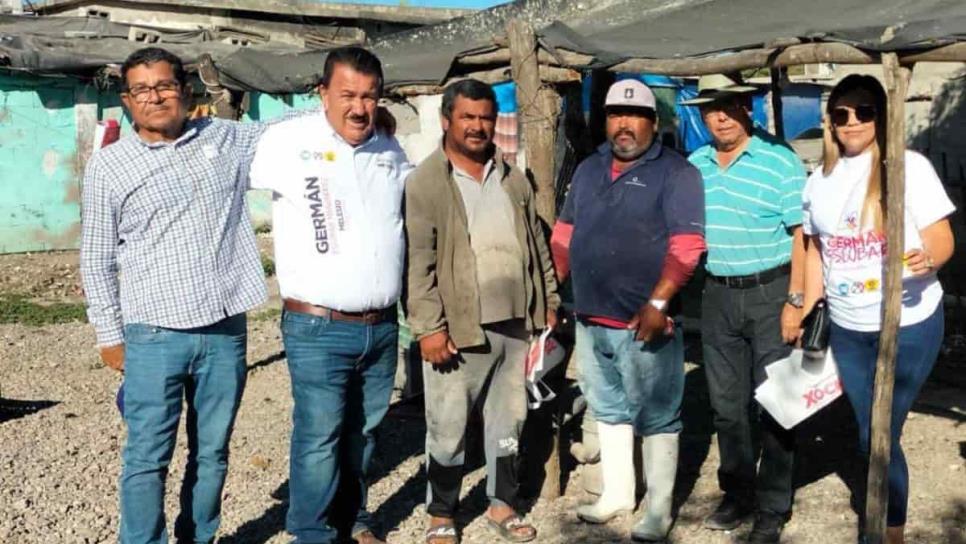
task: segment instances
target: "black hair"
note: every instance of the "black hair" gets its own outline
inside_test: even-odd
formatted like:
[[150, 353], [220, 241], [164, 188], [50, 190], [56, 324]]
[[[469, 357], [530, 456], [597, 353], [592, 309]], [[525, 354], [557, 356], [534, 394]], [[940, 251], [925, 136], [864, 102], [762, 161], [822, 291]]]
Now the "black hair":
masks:
[[373, 76], [377, 77], [377, 87], [380, 97], [382, 93], [384, 80], [381, 62], [375, 54], [359, 46], [345, 46], [328, 51], [320, 84], [323, 86], [328, 87], [334, 72], [336, 65], [345, 65], [362, 74]]
[[497, 105], [496, 95], [491, 86], [476, 79], [465, 79], [449, 85], [445, 90], [442, 98], [441, 115], [447, 119], [452, 120], [452, 113], [456, 99], [459, 96], [475, 101], [480, 100], [487, 100], [493, 103], [495, 110]]
[[127, 72], [137, 66], [146, 65], [150, 65], [159, 62], [166, 62], [170, 64], [175, 77], [177, 81], [182, 88], [187, 84], [187, 75], [182, 60], [176, 55], [164, 49], [156, 47], [146, 47], [138, 50], [130, 54], [126, 59], [121, 68], [122, 89], [127, 90]]

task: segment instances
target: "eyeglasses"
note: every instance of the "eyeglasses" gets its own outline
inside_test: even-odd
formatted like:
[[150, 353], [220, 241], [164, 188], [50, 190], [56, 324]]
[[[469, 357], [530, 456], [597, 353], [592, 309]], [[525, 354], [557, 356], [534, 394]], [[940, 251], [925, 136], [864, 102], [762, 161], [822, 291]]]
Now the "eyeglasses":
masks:
[[153, 90], [162, 99], [177, 98], [181, 93], [181, 84], [175, 81], [163, 81], [153, 86], [139, 85], [127, 89], [125, 93], [132, 97], [138, 103], [145, 103], [150, 102]]
[[850, 112], [854, 112], [856, 120], [860, 123], [867, 123], [875, 120], [877, 115], [876, 106], [868, 105], [858, 105], [853, 108], [845, 107], [835, 107], [830, 114], [830, 118], [833, 125], [837, 127], [846, 126], [850, 120]]

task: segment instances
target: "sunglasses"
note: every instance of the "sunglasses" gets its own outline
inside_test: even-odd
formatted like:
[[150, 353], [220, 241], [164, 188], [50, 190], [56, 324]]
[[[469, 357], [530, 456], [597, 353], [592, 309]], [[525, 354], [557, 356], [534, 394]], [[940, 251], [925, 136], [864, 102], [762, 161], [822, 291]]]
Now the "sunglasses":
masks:
[[876, 108], [871, 105], [858, 105], [853, 108], [843, 107], [835, 107], [830, 114], [830, 118], [833, 125], [839, 127], [845, 126], [849, 123], [850, 117], [850, 112], [854, 111], [855, 117], [859, 123], [867, 123], [876, 119], [877, 113]]

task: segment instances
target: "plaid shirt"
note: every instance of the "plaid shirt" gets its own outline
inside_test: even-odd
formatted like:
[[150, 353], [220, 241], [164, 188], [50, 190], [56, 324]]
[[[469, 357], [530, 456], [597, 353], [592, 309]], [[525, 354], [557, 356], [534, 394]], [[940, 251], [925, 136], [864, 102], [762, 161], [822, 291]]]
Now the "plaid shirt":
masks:
[[143, 323], [169, 328], [184, 329], [208, 325], [257, 306], [267, 299], [264, 277], [244, 197], [247, 188], [249, 166], [263, 126], [208, 119], [189, 121], [182, 136], [173, 142], [148, 143], [133, 134], [93, 154], [88, 163], [83, 186], [81, 273], [88, 304], [88, 316], [95, 329], [98, 346], [116, 345], [123, 342], [123, 323]]

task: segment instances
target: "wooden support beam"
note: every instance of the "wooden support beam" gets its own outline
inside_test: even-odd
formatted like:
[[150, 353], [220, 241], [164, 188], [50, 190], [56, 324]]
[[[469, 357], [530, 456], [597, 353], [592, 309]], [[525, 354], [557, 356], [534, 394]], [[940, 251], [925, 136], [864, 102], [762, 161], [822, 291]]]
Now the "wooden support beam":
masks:
[[888, 466], [890, 461], [891, 421], [897, 339], [901, 315], [902, 281], [904, 244], [905, 146], [905, 100], [911, 69], [901, 66], [897, 53], [884, 53], [882, 57], [888, 101], [887, 124], [887, 139], [883, 172], [883, 187], [886, 197], [886, 237], [888, 250], [884, 278], [883, 314], [874, 388], [871, 425], [871, 447], [867, 487], [866, 532], [870, 544], [883, 544], [885, 540], [888, 499]]
[[[539, 64], [573, 67], [582, 67], [593, 61], [595, 57], [566, 50], [558, 49], [553, 53], [539, 47], [537, 55]], [[501, 48], [490, 52], [465, 55], [457, 58], [457, 63], [463, 65], [505, 64], [510, 62], [511, 56], [509, 48]]]
[[[440, 94], [450, 85], [459, 81], [470, 78], [476, 79], [490, 84], [494, 84], [513, 80], [510, 68], [501, 67], [496, 69], [473, 72], [449, 79], [442, 85], [432, 85], [422, 84], [398, 86], [388, 90], [387, 94], [403, 97], [425, 95]], [[561, 84], [577, 83], [581, 81], [580, 73], [572, 69], [552, 66], [540, 65], [539, 70], [540, 78], [544, 83]]]
[[525, 150], [528, 168], [532, 174], [536, 190], [539, 216], [551, 227], [555, 219], [554, 198], [554, 174], [553, 155], [556, 121], [560, 108], [560, 100], [553, 88], [549, 86], [544, 87], [541, 78], [542, 70], [537, 61], [537, 44], [533, 29], [525, 21], [514, 19], [507, 24], [510, 41], [512, 79], [516, 82], [517, 109], [522, 143]]
[[[538, 64], [537, 71], [539, 81], [543, 83], [567, 83], [581, 81], [580, 73], [572, 69]], [[446, 83], [444, 87], [456, 81], [467, 78], [477, 79], [486, 83], [493, 84], [514, 80], [511, 67], [502, 67], [494, 69], [468, 73], [462, 76], [456, 77]]]
[[205, 54], [199, 58], [198, 65], [198, 74], [208, 93], [212, 96], [211, 105], [216, 117], [224, 119], [237, 120], [239, 116], [239, 111], [231, 93], [229, 89], [221, 85], [218, 70], [214, 65], [211, 55]]
[[[512, 79], [516, 82], [517, 116], [520, 129], [521, 147], [525, 152], [529, 173], [532, 177], [535, 187], [538, 214], [548, 227], [555, 221], [554, 146], [556, 120], [560, 107], [560, 98], [551, 86], [542, 86], [538, 62], [536, 37], [533, 28], [525, 21], [514, 18], [509, 21], [507, 27], [511, 57]], [[547, 452], [542, 472], [544, 477], [540, 497], [553, 499], [561, 495], [561, 476], [559, 435], [554, 430], [554, 420], [559, 408], [559, 402], [553, 401], [531, 414], [525, 442], [541, 445], [533, 449]], [[527, 479], [533, 480], [540, 473], [536, 458], [527, 463], [528, 469]]]
[[960, 42], [920, 52], [908, 53], [901, 56], [900, 61], [903, 65], [909, 65], [918, 62], [966, 62], [966, 42]]
[[781, 85], [786, 72], [785, 68], [774, 67], [770, 69], [772, 111], [775, 134], [778, 138], [783, 140], [786, 138], [784, 126]]
[[852, 64], [868, 64], [878, 61], [876, 57], [850, 45], [841, 43], [813, 43], [789, 46], [783, 49], [773, 48], [752, 49], [710, 57], [674, 59], [632, 59], [616, 65], [610, 69], [619, 72], [650, 73], [682, 76], [701, 75], [737, 71], [751, 68], [774, 67], [829, 62]]
[[606, 115], [604, 111], [604, 106], [606, 95], [610, 87], [615, 81], [615, 74], [607, 70], [599, 69], [591, 71], [590, 106], [587, 123], [592, 146], [595, 147], [606, 141]]

